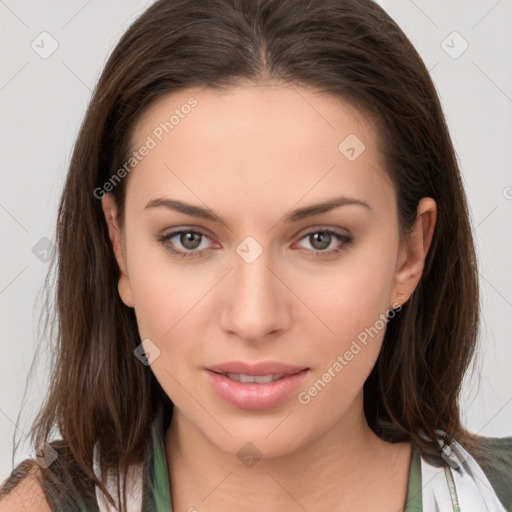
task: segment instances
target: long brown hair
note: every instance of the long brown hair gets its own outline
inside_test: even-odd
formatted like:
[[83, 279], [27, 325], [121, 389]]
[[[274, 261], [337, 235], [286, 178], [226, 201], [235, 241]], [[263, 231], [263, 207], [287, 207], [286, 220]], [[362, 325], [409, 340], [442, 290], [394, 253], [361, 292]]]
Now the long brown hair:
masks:
[[[356, 105], [374, 121], [387, 172], [396, 189], [401, 233], [405, 234], [415, 221], [418, 202], [423, 197], [432, 197], [438, 205], [437, 223], [421, 280], [409, 300], [389, 322], [380, 355], [364, 387], [364, 410], [368, 423], [378, 436], [391, 442], [410, 440], [427, 453], [440, 453], [435, 429], [441, 429], [471, 450], [478, 451], [477, 436], [465, 430], [460, 420], [459, 393], [476, 348], [479, 314], [477, 267], [467, 205], [457, 161], [436, 90], [422, 59], [397, 24], [376, 4], [368, 0], [157, 0], [128, 29], [109, 58], [87, 110], [76, 143], [59, 208], [56, 236], [59, 257], [52, 264], [56, 278], [55, 313], [56, 337], [55, 358], [49, 393], [31, 431], [34, 446], [46, 440], [56, 427], [78, 467], [98, 485], [91, 468], [94, 444], [99, 441], [102, 466], [115, 468], [122, 479], [130, 463], [142, 460], [151, 422], [159, 410], [169, 417], [173, 406], [151, 372], [134, 357], [133, 351], [141, 342], [133, 309], [122, 304], [117, 289], [119, 275], [100, 202], [93, 192], [107, 183], [129, 157], [133, 130], [142, 114], [158, 99], [174, 91], [196, 85], [213, 88], [228, 87], [242, 81], [276, 80], [333, 94]], [[122, 221], [126, 178], [113, 189]], [[421, 437], [422, 430], [431, 440]]]

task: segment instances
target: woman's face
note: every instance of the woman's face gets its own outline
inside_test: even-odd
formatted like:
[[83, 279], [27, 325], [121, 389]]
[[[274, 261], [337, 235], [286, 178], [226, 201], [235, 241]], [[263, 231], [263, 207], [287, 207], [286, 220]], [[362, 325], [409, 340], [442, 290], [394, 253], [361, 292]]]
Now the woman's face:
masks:
[[[405, 300], [420, 278], [424, 244], [418, 240], [400, 244], [395, 191], [385, 173], [370, 123], [358, 110], [332, 96], [274, 83], [270, 85], [242, 85], [223, 90], [191, 88], [165, 97], [148, 110], [138, 124], [132, 141], [136, 160], [127, 182], [124, 225], [121, 230], [123, 251], [115, 251], [122, 272], [118, 288], [124, 303], [134, 309], [153, 373], [174, 404], [175, 415], [182, 425], [233, 455], [250, 441], [264, 457], [288, 453], [333, 429], [348, 432], [363, 425], [362, 388], [377, 359], [385, 331], [386, 312]], [[114, 246], [119, 247], [119, 234], [115, 226], [115, 205], [110, 193], [102, 200]], [[245, 362], [249, 367], [241, 369], [232, 362]], [[276, 366], [250, 367], [269, 362]], [[311, 207], [332, 202], [332, 207]]]

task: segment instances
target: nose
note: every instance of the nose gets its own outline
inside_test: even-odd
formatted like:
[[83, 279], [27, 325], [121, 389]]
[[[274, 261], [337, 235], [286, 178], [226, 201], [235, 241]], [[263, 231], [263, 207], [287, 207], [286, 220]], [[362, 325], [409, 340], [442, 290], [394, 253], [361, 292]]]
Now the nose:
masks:
[[290, 293], [280, 280], [276, 277], [278, 273], [267, 256], [268, 252], [264, 251], [255, 261], [248, 263], [235, 254], [233, 270], [228, 275], [228, 283], [223, 289], [223, 306], [221, 316], [221, 326], [225, 331], [236, 335], [240, 338], [249, 342], [255, 342], [267, 340], [271, 336], [288, 329], [290, 325]]

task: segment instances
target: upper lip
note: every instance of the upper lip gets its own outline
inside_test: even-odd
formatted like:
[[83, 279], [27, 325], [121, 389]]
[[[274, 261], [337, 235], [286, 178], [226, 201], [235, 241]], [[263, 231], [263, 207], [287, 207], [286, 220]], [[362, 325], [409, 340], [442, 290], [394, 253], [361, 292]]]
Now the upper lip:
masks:
[[230, 373], [256, 376], [284, 374], [293, 374], [301, 371], [307, 369], [307, 367], [295, 366], [273, 361], [265, 361], [257, 363], [249, 363], [241, 361], [231, 361], [210, 366], [205, 369], [218, 373]]

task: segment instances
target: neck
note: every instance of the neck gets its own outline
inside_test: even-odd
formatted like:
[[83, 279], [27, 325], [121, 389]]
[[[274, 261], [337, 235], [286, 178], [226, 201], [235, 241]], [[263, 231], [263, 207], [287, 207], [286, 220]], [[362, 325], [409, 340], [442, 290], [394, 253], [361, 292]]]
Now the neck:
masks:
[[[325, 509], [334, 510], [356, 510], [373, 509], [384, 510], [382, 501], [388, 502], [391, 510], [402, 510], [406, 497], [411, 447], [409, 443], [390, 444], [380, 439], [369, 427], [365, 419], [361, 400], [353, 404], [351, 411], [320, 436], [279, 457], [263, 458], [252, 465], [244, 465], [236, 454], [228, 453], [215, 445], [176, 410], [166, 436], [166, 450], [170, 474], [171, 495], [174, 510], [221, 510], [226, 512], [240, 510], [240, 504], [244, 504], [244, 510], [255, 511], [263, 507], [283, 511], [296, 511], [302, 507], [309, 511]], [[394, 492], [390, 497], [390, 485]]]

